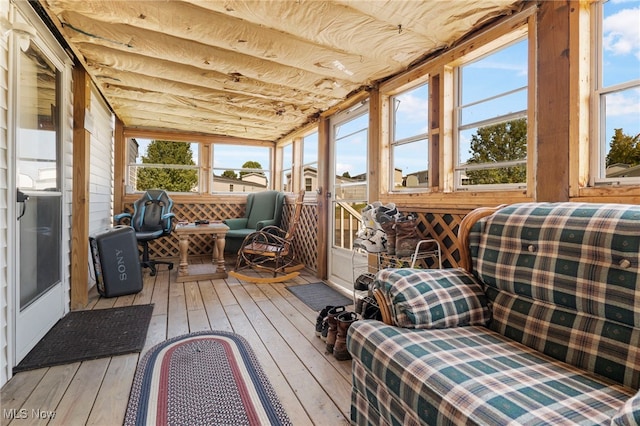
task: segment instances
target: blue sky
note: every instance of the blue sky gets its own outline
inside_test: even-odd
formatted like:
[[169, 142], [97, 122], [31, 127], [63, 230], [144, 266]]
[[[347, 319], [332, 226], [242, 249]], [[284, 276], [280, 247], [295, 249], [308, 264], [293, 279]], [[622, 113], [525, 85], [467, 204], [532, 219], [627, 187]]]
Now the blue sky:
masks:
[[[628, 81], [640, 81], [640, 0], [611, 0], [604, 5], [603, 40], [603, 83], [604, 87], [613, 86]], [[615, 128], [622, 128], [625, 134], [634, 136], [640, 133], [640, 87], [607, 95], [607, 120], [606, 133], [607, 149]]]

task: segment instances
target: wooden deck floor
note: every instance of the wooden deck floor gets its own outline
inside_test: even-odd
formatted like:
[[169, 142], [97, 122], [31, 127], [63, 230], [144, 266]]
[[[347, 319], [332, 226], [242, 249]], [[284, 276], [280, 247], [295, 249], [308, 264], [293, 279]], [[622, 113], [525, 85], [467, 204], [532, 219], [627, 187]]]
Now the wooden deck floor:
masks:
[[[98, 309], [126, 305], [154, 303], [154, 310], [144, 349], [140, 354], [131, 354], [23, 372], [16, 375], [2, 388], [0, 399], [2, 425], [122, 425], [130, 389], [138, 360], [152, 346], [168, 338], [191, 332], [211, 329], [232, 331], [246, 338], [254, 350], [294, 425], [349, 425], [351, 377], [351, 362], [336, 360], [324, 351], [324, 343], [314, 333], [316, 313], [289, 292], [285, 286], [319, 281], [314, 277], [304, 272], [295, 280], [279, 284], [247, 284], [233, 278], [179, 283], [175, 282], [177, 268], [169, 272], [161, 265], [162, 271], [154, 278], [145, 273], [144, 289], [139, 294], [107, 299], [101, 298], [93, 291], [88, 309]], [[16, 410], [17, 416], [26, 415], [25, 420], [9, 419], [9, 410]], [[37, 412], [44, 418], [49, 413], [55, 413], [54, 419], [37, 418]]]

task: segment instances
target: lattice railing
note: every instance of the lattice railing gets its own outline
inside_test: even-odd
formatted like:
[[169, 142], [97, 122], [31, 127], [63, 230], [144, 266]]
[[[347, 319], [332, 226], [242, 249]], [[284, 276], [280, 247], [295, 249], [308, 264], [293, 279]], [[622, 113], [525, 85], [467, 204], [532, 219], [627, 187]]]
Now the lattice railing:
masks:
[[[454, 267], [458, 266], [459, 256], [457, 245], [457, 232], [464, 213], [428, 212], [412, 212], [418, 219], [418, 233], [421, 238], [433, 238], [440, 242], [442, 253], [442, 263], [444, 268]], [[296, 254], [299, 260], [312, 270], [316, 271], [318, 267], [318, 219], [317, 204], [304, 204], [302, 211], [298, 231], [294, 239]], [[179, 204], [175, 203], [173, 209], [178, 220], [185, 220], [191, 222], [197, 219], [221, 220], [234, 217], [240, 217], [244, 215], [245, 204], [224, 203], [202, 204]], [[179, 258], [179, 247], [177, 235], [173, 234], [150, 242], [150, 258]], [[203, 235], [190, 235], [189, 255], [212, 255], [212, 245], [211, 236]], [[292, 197], [284, 207], [282, 225], [286, 229], [294, 209]], [[427, 258], [418, 261], [416, 266], [421, 268], [434, 267], [435, 260]], [[129, 203], [124, 209], [131, 212], [133, 207]]]
[[[436, 213], [410, 212], [417, 217], [417, 228], [420, 239], [435, 239], [440, 243], [443, 268], [458, 267], [459, 253], [457, 245], [457, 234], [459, 225], [465, 215], [460, 213]], [[419, 268], [430, 268], [437, 267], [435, 259], [428, 257], [417, 261], [415, 266]], [[406, 215], [410, 213], [406, 212], [402, 213]]]

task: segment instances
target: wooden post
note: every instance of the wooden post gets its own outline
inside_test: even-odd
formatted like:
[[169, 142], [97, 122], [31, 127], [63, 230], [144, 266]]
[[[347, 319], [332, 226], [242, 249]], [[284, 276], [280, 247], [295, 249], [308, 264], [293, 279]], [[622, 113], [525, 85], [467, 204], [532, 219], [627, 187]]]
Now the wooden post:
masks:
[[122, 212], [124, 208], [125, 184], [126, 182], [125, 175], [127, 164], [127, 144], [124, 134], [122, 121], [117, 118], [115, 119], [114, 140], [114, 212]]
[[318, 182], [319, 190], [317, 196], [318, 222], [318, 242], [317, 273], [317, 277], [321, 279], [327, 279], [328, 275], [328, 257], [327, 255], [329, 240], [328, 232], [329, 228], [329, 218], [330, 200], [327, 193], [329, 185], [329, 121], [328, 117], [321, 117], [318, 124]]
[[566, 2], [540, 2], [540, 9], [537, 36], [538, 74], [537, 79], [538, 95], [537, 120], [540, 124], [537, 129], [537, 166], [530, 173], [536, 173], [535, 192], [535, 201], [569, 201], [569, 161], [570, 115], [569, 100], [570, 96], [569, 28], [570, 5]]
[[91, 92], [90, 79], [82, 67], [76, 66], [73, 71], [74, 112], [73, 117], [73, 171], [71, 245], [71, 283], [70, 302], [72, 311], [86, 306], [88, 302], [88, 279], [89, 269], [88, 265], [89, 259], [88, 251], [89, 223], [89, 188], [90, 166], [90, 131], [85, 128], [86, 111], [90, 109]]

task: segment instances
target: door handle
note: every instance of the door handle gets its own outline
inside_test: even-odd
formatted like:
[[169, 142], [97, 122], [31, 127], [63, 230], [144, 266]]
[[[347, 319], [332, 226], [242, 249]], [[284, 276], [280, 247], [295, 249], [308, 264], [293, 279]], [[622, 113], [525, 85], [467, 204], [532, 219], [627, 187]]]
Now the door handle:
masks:
[[20, 220], [24, 215], [26, 211], [26, 204], [29, 198], [29, 196], [18, 189], [17, 190], [16, 202], [22, 203], [22, 210], [20, 214], [17, 218], [17, 220]]

